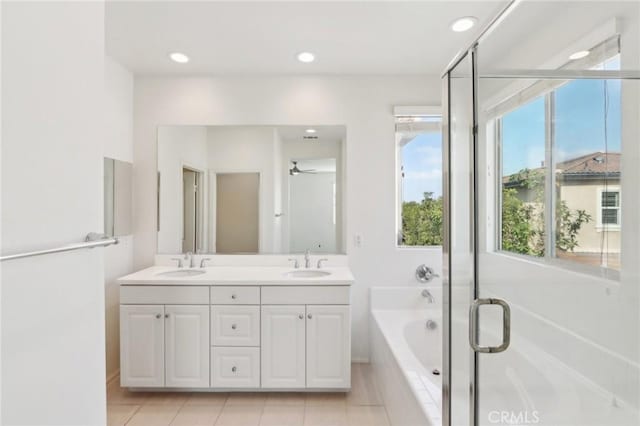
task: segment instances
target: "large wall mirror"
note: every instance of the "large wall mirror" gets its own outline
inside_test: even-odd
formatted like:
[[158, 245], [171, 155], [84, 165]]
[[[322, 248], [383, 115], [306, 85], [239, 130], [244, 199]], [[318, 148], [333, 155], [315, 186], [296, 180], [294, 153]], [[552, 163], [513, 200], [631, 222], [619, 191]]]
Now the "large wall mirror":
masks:
[[344, 253], [345, 181], [345, 146], [346, 128], [342, 126], [161, 126], [158, 130], [158, 253], [276, 254], [301, 253], [307, 249], [314, 253]]

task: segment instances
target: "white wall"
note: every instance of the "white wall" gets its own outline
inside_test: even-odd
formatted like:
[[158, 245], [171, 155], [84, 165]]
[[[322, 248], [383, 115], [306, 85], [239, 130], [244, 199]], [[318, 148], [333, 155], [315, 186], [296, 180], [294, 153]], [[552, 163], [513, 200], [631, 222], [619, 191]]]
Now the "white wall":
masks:
[[[276, 141], [273, 127], [264, 127], [260, 126], [246, 127], [230, 126], [226, 127], [211, 127], [207, 128], [208, 168], [212, 176], [217, 173], [242, 172], [260, 172], [259, 236], [259, 251], [264, 254], [273, 253], [275, 236], [274, 232], [275, 226], [275, 155]], [[215, 216], [212, 216], [211, 224], [216, 224]], [[213, 200], [211, 213], [215, 213]], [[214, 245], [210, 251], [214, 251]]]
[[295, 253], [304, 253], [308, 248], [313, 253], [337, 253], [336, 232], [336, 227], [333, 221], [334, 205], [334, 186], [336, 182], [336, 173], [323, 172], [312, 174], [302, 173], [295, 176], [290, 176], [289, 183], [289, 194], [292, 200], [289, 205], [288, 212], [290, 231], [290, 252]]
[[[104, 67], [104, 119], [105, 125], [103, 156], [127, 162], [133, 163], [133, 77], [131, 73], [110, 57], [106, 56]], [[108, 380], [119, 372], [119, 287], [116, 283], [116, 279], [133, 271], [133, 235], [119, 236], [119, 244], [105, 248], [105, 296], [106, 372]]]
[[[292, 160], [309, 159], [321, 159], [334, 158], [336, 162], [336, 172], [334, 178], [337, 183], [336, 194], [337, 201], [336, 205], [337, 215], [334, 236], [334, 248], [328, 248], [327, 253], [344, 253], [345, 243], [344, 239], [342, 221], [344, 187], [346, 182], [343, 168], [344, 156], [343, 141], [324, 140], [320, 143], [302, 143], [296, 140], [288, 140], [283, 143], [283, 168], [282, 173], [284, 177], [282, 184], [283, 202], [283, 240], [287, 252], [304, 252], [305, 249], [291, 248], [292, 235], [292, 209], [290, 180], [297, 177], [291, 177], [288, 173]], [[314, 245], [307, 245], [307, 242], [302, 242], [304, 248], [310, 248]], [[296, 203], [311, 201], [295, 199]]]
[[[368, 288], [377, 285], [414, 285], [414, 268], [422, 262], [441, 270], [441, 250], [397, 249], [395, 245], [396, 202], [394, 124], [393, 105], [413, 105], [438, 104], [440, 99], [440, 79], [413, 76], [383, 77], [364, 76], [342, 77], [288, 77], [163, 78], [159, 77], [136, 77], [134, 109], [135, 212], [135, 268], [143, 268], [153, 264], [156, 247], [155, 217], [156, 205], [156, 135], [158, 125], [274, 125], [306, 125], [346, 125], [347, 218], [346, 237], [349, 262], [357, 281], [353, 289], [353, 358], [364, 359], [368, 358]], [[361, 235], [362, 247], [353, 247], [354, 235]]]
[[157, 233], [158, 237], [158, 253], [182, 253], [183, 223], [183, 167], [187, 166], [206, 173], [207, 169], [207, 128], [202, 126], [162, 126], [157, 131], [158, 139], [157, 144], [162, 147], [157, 158], [157, 169], [160, 173], [160, 229]]
[[[104, 4], [97, 2], [2, 2], [2, 253], [10, 253], [82, 241], [86, 233], [103, 229], [103, 189], [102, 174], [104, 62]], [[11, 261], [2, 264], [2, 423], [9, 425], [102, 425], [106, 424], [105, 353], [104, 249], [69, 252]]]

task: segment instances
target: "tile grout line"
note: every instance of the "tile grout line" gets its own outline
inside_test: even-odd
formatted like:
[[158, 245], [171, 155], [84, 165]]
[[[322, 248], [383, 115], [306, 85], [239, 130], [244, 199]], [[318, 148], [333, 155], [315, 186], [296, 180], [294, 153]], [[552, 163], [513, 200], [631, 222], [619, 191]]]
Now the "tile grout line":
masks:
[[131, 415], [125, 420], [124, 425], [125, 426], [128, 424], [139, 411], [142, 407], [142, 405], [138, 405], [137, 407]]

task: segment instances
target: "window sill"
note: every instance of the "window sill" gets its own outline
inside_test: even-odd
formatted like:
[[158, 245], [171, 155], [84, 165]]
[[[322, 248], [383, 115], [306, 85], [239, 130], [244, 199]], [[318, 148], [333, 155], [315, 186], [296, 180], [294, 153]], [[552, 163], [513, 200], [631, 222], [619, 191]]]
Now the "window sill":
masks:
[[501, 250], [497, 250], [492, 253], [511, 258], [516, 260], [523, 261], [545, 267], [549, 267], [561, 270], [566, 272], [582, 274], [607, 280], [615, 283], [620, 284], [620, 271], [615, 269], [604, 267], [588, 265], [556, 258], [538, 257], [509, 252]]
[[605, 226], [601, 225], [597, 225], [596, 228], [596, 232], [620, 232], [621, 230], [621, 226], [619, 225]]

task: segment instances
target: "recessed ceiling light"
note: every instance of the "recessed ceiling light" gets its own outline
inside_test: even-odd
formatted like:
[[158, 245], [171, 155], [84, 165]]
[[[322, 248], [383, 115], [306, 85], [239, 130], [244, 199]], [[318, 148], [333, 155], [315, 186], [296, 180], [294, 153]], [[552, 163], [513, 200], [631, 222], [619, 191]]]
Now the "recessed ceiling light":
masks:
[[297, 60], [304, 63], [310, 63], [314, 61], [316, 56], [312, 53], [308, 52], [302, 52], [297, 54]]
[[571, 60], [575, 60], [583, 58], [589, 55], [590, 53], [590, 51], [586, 50], [581, 50], [583, 51], [578, 51], [570, 55], [569, 58]]
[[312, 128], [308, 128], [310, 129], [306, 129], [305, 132], [309, 134], [313, 134], [316, 133], [316, 130]]
[[468, 17], [463, 17], [456, 20], [451, 24], [451, 29], [455, 32], [464, 32], [472, 28], [477, 22], [477, 18], [470, 16], [466, 16]]
[[189, 62], [189, 57], [186, 55], [182, 53], [178, 52], [174, 52], [169, 55], [170, 59], [178, 63], [185, 63]]

